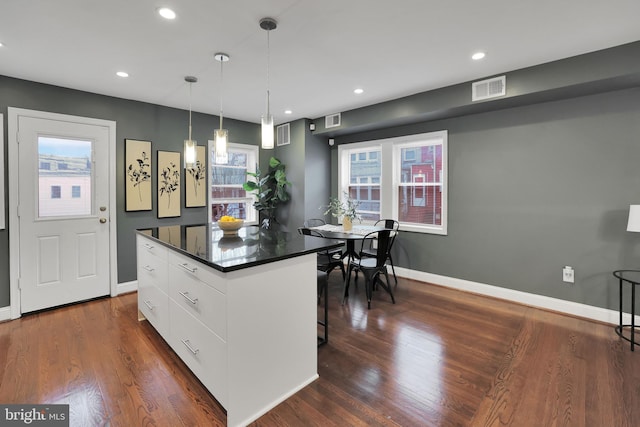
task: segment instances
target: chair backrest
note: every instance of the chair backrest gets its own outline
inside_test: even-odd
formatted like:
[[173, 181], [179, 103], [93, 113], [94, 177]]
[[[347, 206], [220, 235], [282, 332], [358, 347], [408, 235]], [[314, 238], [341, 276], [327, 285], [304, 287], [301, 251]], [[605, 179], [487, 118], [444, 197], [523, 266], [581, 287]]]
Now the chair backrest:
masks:
[[304, 221], [304, 227], [312, 227], [321, 226], [326, 224], [326, 221], [323, 219], [316, 218], [312, 218]]
[[384, 226], [384, 228], [389, 229], [394, 231], [398, 231], [399, 227], [399, 222], [393, 219], [382, 219], [377, 221], [376, 220], [375, 226]]
[[391, 235], [392, 230], [388, 229], [383, 230], [371, 232], [364, 235], [361, 244], [361, 255], [364, 250], [368, 240], [375, 238], [377, 240], [376, 259], [376, 267], [382, 267], [386, 262], [390, 248], [391, 240], [390, 233]]

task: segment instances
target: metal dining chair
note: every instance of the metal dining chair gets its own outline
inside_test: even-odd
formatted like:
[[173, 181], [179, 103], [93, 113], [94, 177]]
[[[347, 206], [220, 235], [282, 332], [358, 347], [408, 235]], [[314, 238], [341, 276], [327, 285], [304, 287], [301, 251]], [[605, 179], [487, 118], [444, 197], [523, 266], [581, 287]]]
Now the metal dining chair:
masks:
[[[384, 226], [385, 229], [391, 230], [389, 242], [388, 254], [387, 258], [391, 267], [396, 287], [398, 282], [391, 252], [393, 245], [398, 234], [399, 222], [395, 220], [391, 219], [381, 219], [376, 222], [374, 226]], [[362, 250], [362, 256], [375, 257], [377, 253], [376, 247], [373, 247], [373, 242], [376, 240], [371, 240], [368, 246]]]
[[[343, 305], [348, 294], [351, 272], [355, 272], [355, 280], [357, 280], [357, 274], [362, 271], [365, 281], [365, 290], [369, 310], [371, 306], [372, 293], [375, 286], [379, 284], [390, 296], [392, 301], [395, 305], [395, 299], [391, 288], [389, 284], [389, 279], [386, 266], [388, 255], [390, 235], [392, 230], [386, 229], [384, 230], [371, 232], [363, 236], [359, 253], [360, 256], [349, 263], [344, 284]], [[367, 244], [367, 240], [376, 238], [378, 242], [375, 257], [364, 255], [364, 250]], [[381, 275], [384, 275], [386, 282], [382, 280]]]

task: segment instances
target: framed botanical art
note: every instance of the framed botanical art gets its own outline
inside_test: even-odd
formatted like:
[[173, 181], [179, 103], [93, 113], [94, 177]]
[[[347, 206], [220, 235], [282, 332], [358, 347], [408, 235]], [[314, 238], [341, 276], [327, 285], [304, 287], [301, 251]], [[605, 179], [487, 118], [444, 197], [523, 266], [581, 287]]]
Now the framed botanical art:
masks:
[[206, 146], [196, 146], [197, 154], [195, 167], [185, 169], [185, 203], [186, 207], [202, 207], [206, 206], [206, 197], [207, 193], [206, 188], [207, 184], [206, 177], [207, 166]]
[[181, 213], [180, 171], [181, 171], [180, 152], [158, 151], [157, 157], [158, 191], [157, 205], [158, 211], [158, 218], [171, 217], [179, 217]]
[[126, 202], [125, 211], [145, 211], [152, 210], [151, 164], [151, 141], [142, 141], [130, 139], [125, 139], [125, 183]]

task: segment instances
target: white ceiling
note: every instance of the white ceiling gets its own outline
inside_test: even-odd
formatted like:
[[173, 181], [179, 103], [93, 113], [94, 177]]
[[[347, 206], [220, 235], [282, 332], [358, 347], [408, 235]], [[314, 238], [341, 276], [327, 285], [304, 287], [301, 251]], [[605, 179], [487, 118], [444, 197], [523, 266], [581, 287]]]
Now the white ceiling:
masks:
[[[271, 56], [270, 61], [271, 110], [277, 124], [304, 117], [315, 118], [330, 114], [592, 51], [640, 40], [640, 0], [401, 0], [391, 1], [369, 0], [0, 0], [0, 74], [8, 76], [182, 109], [189, 108], [189, 88], [183, 77], [191, 74], [200, 80], [192, 86], [192, 110], [213, 114], [220, 112], [220, 63], [214, 60], [214, 52], [226, 52], [232, 59], [224, 65], [223, 116], [259, 123], [266, 106], [267, 33], [257, 24], [262, 17], [274, 17], [279, 27], [270, 33]], [[173, 7], [178, 17], [168, 22], [155, 13], [159, 6]], [[479, 49], [488, 53], [483, 61], [471, 61], [470, 55]], [[122, 69], [131, 75], [124, 80], [114, 74]], [[361, 86], [366, 92], [357, 96], [352, 91]], [[284, 109], [292, 109], [293, 115], [285, 116]]]

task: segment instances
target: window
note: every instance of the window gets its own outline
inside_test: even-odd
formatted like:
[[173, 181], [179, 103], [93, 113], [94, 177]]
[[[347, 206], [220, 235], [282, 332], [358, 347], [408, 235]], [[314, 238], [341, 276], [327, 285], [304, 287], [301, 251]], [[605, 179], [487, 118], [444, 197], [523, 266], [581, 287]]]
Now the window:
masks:
[[54, 199], [60, 199], [61, 197], [61, 187], [57, 185], [49, 187], [51, 188], [51, 198]]
[[72, 192], [72, 198], [80, 198], [81, 196], [81, 186], [75, 185], [74, 186], [73, 184], [71, 194]]
[[347, 192], [351, 197], [360, 201], [359, 211], [364, 223], [384, 218], [394, 218], [399, 221], [403, 230], [447, 235], [447, 131], [434, 132], [344, 145], [339, 146], [339, 194]]
[[217, 221], [221, 216], [228, 215], [243, 219], [248, 222], [258, 222], [257, 211], [252, 207], [255, 197], [253, 193], [248, 193], [241, 187], [247, 179], [246, 172], [255, 172], [255, 168], [258, 161], [258, 147], [249, 145], [229, 143], [227, 147], [228, 157], [228, 163], [223, 165], [215, 164], [215, 153], [213, 141], [209, 141], [209, 157], [210, 173], [209, 183], [211, 191], [209, 193], [209, 217], [211, 221]]

